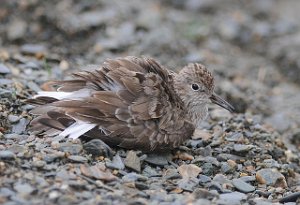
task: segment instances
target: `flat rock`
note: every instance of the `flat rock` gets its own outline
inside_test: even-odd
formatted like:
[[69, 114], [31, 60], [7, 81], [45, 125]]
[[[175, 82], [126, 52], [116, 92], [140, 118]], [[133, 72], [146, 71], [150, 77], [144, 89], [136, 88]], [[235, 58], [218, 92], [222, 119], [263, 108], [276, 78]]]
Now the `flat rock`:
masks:
[[108, 162], [110, 161], [106, 162], [106, 167], [113, 169], [117, 169], [122, 170], [126, 167], [125, 166], [120, 156], [118, 155], [120, 154], [116, 154], [113, 158], [114, 159], [110, 162]]
[[247, 183], [241, 179], [234, 179], [233, 178], [232, 183], [236, 189], [244, 193], [253, 192], [255, 189], [255, 187]]
[[12, 160], [16, 158], [16, 156], [12, 151], [6, 150], [2, 150], [4, 151], [0, 151], [0, 159], [3, 160]]
[[5, 65], [1, 63], [0, 64], [0, 74], [7, 74], [11, 73], [10, 69]]
[[141, 172], [141, 164], [140, 160], [135, 151], [129, 151], [124, 161], [125, 166], [137, 172]]
[[14, 189], [20, 194], [23, 195], [27, 195], [31, 194], [34, 190], [34, 189], [30, 184], [26, 183], [22, 184], [24, 183], [18, 183], [14, 185]]
[[186, 164], [182, 165], [177, 168], [178, 170], [178, 171], [183, 178], [196, 178], [202, 170], [201, 168], [193, 164]]
[[69, 160], [74, 162], [83, 163], [88, 161], [87, 158], [84, 157], [79, 155], [72, 155], [68, 156], [68, 158]]
[[169, 162], [168, 162], [171, 158], [170, 154], [159, 154], [151, 153], [149, 154], [148, 154], [146, 159], [144, 160], [147, 162], [154, 165], [163, 166], [168, 165]]
[[261, 184], [271, 185], [272, 186], [285, 188], [287, 187], [287, 183], [285, 178], [277, 169], [273, 169], [267, 168], [266, 169], [262, 169], [258, 171], [257, 170], [256, 176], [256, 180]]
[[219, 201], [218, 199], [217, 204], [224, 205], [239, 205], [243, 203], [241, 202], [247, 199], [247, 195], [243, 193], [237, 192], [233, 192], [231, 193], [224, 193], [219, 195]]

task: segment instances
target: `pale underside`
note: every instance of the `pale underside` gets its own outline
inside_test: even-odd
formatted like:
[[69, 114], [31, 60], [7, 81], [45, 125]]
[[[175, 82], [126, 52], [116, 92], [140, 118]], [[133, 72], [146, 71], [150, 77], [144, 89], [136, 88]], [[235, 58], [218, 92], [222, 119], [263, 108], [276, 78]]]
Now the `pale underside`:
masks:
[[101, 67], [93, 71], [85, 71], [74, 74], [74, 80], [62, 81], [54, 81], [49, 83], [48, 90], [41, 92], [33, 99], [30, 102], [39, 106], [32, 110], [32, 114], [40, 115], [31, 122], [32, 130], [41, 131], [46, 131], [46, 134], [51, 135], [57, 134], [75, 139], [79, 137], [84, 138], [99, 138], [109, 145], [123, 147], [129, 149], [152, 150], [170, 148], [176, 147], [191, 136], [194, 130], [194, 126], [186, 119], [186, 113], [180, 100], [174, 90], [173, 85], [173, 74], [166, 69], [162, 67], [154, 60], [146, 58], [127, 57], [115, 60], [109, 60]]

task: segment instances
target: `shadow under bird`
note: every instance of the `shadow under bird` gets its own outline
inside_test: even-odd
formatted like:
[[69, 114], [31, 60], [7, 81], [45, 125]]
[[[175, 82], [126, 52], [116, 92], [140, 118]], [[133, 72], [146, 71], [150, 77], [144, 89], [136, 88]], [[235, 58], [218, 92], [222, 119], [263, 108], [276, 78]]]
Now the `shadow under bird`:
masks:
[[110, 146], [117, 146], [128, 149], [135, 149], [147, 151], [170, 149], [180, 146], [183, 142], [191, 137], [194, 131], [206, 117], [208, 113], [207, 103], [212, 102], [232, 112], [234, 109], [230, 104], [214, 93], [214, 79], [211, 73], [202, 65], [197, 63], [189, 64], [178, 73], [176, 73], [161, 66], [158, 62], [150, 58], [126, 57], [107, 61], [95, 71], [84, 71], [73, 74], [74, 79], [70, 80], [47, 82], [48, 90], [40, 92], [33, 99], [27, 100], [37, 106], [30, 112], [37, 116], [31, 123], [31, 130], [38, 131], [43, 131], [50, 136], [58, 135], [75, 139], [80, 137], [82, 139], [99, 139]]

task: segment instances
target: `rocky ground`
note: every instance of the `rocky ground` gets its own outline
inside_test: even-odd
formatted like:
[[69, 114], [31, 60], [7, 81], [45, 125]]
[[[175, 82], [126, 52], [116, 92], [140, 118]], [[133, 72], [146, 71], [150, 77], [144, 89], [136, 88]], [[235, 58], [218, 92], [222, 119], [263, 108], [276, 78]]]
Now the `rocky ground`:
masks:
[[[245, 1], [230, 0], [144, 1], [87, 1], [67, 0], [53, 1], [31, 0], [10, 0], [2, 2], [0, 9], [0, 166], [0, 204], [213, 204], [296, 204], [300, 202], [300, 69], [299, 57], [300, 41], [300, 2], [296, 0], [280, 1], [265, 0]], [[128, 55], [144, 55], [153, 57], [163, 64], [175, 70], [190, 62], [203, 62], [215, 73], [217, 86], [216, 91], [236, 107], [237, 113], [233, 114], [214, 106], [210, 107], [210, 116], [203, 124], [203, 129], [196, 131], [193, 137], [177, 150], [162, 154], [146, 154], [139, 151], [115, 149], [116, 153], [111, 160], [92, 151], [91, 144], [37, 135], [26, 130], [32, 117], [28, 112], [33, 108], [23, 102], [39, 91], [43, 83], [51, 79], [67, 79], [70, 73], [92, 64], [100, 64], [107, 58], [113, 58]]]

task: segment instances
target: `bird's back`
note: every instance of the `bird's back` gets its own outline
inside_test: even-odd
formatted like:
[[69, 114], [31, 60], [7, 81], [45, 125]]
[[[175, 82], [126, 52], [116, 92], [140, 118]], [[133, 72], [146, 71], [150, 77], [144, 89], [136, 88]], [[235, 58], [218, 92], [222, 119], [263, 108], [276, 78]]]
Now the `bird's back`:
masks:
[[72, 138], [85, 137], [94, 138], [98, 138], [110, 145], [133, 149], [152, 150], [178, 146], [185, 140], [192, 135], [194, 128], [192, 124], [185, 120], [185, 112], [181, 101], [174, 90], [172, 74], [166, 69], [159, 65], [155, 60], [147, 58], [126, 57], [105, 62], [102, 67], [90, 72], [86, 71], [75, 73], [73, 80], [59, 81], [53, 81], [48, 83], [48, 90], [56, 90], [41, 92], [33, 99], [30, 102], [39, 106], [32, 110], [32, 113], [39, 116], [32, 121], [32, 130], [43, 130], [49, 135], [58, 134]]

